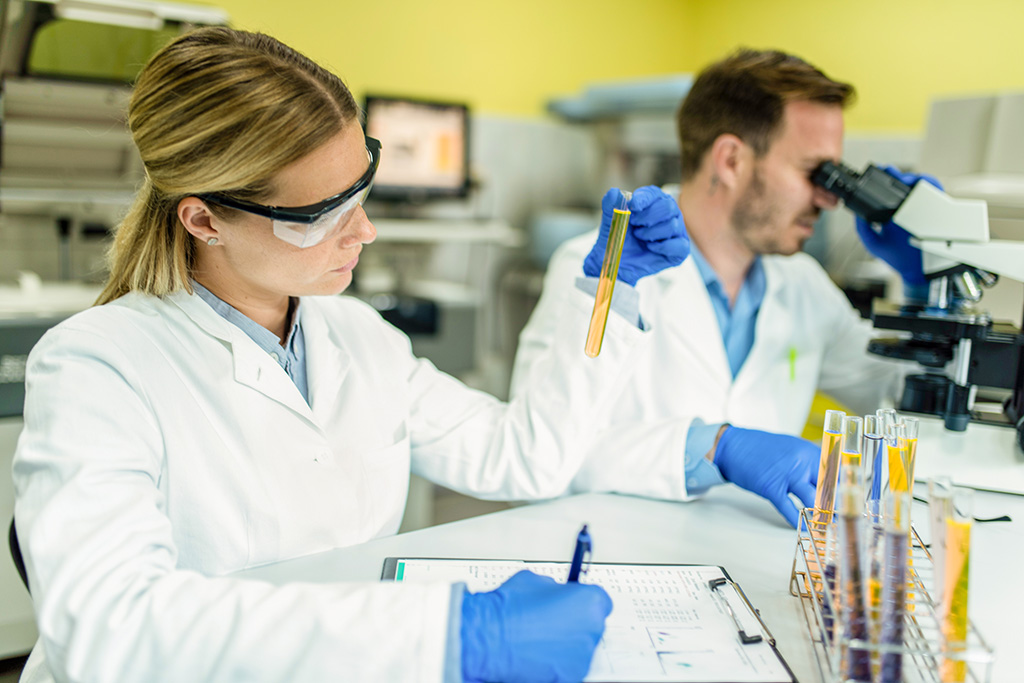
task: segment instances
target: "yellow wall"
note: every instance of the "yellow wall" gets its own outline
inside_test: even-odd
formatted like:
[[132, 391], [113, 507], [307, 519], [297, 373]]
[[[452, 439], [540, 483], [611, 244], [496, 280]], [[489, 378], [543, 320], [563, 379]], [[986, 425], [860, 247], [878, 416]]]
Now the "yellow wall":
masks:
[[697, 63], [707, 63], [732, 50], [735, 46], [778, 47], [804, 57], [835, 78], [852, 82], [859, 91], [858, 101], [846, 117], [849, 130], [923, 131], [929, 100], [934, 96], [1008, 89], [1024, 89], [1024, 51], [1021, 30], [1024, 25], [1024, 3], [1019, 0], [859, 0], [850, 3], [838, 0], [702, 0], [693, 4], [693, 20], [699, 29], [694, 36]]
[[589, 82], [696, 70], [739, 46], [776, 47], [799, 54], [837, 78], [855, 83], [861, 96], [848, 115], [848, 129], [919, 133], [924, 127], [928, 101], [936, 95], [1024, 88], [1024, 1], [1011, 0], [636, 0], [627, 3], [607, 0], [390, 0], [358, 2], [339, 0], [221, 0], [216, 3], [229, 11], [236, 26], [269, 32], [336, 70], [359, 96], [370, 90], [468, 101], [479, 112], [535, 116], [552, 96], [576, 93]]
[[557, 94], [572, 94], [591, 81], [687, 71], [692, 68], [693, 56], [688, 35], [690, 0], [643, 0], [627, 3], [609, 0], [375, 0], [360, 2], [343, 0], [222, 0], [215, 3], [229, 12], [236, 27], [267, 32], [330, 67], [345, 80], [358, 97], [370, 90], [384, 94], [411, 94], [469, 102], [476, 111], [531, 116], [541, 114], [548, 99]]

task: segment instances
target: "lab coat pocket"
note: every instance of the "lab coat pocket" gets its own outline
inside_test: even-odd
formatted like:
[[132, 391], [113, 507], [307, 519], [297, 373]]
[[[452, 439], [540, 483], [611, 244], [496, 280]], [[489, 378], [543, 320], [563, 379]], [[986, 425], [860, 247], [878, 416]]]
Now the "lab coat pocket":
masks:
[[398, 442], [380, 449], [367, 451], [361, 457], [370, 505], [372, 509], [372, 522], [371, 537], [390, 536], [398, 531], [404, 512], [408, 492], [410, 473], [410, 440], [404, 424], [398, 430]]
[[820, 355], [812, 350], [800, 348], [796, 345], [790, 345], [786, 351], [784, 364], [779, 364], [775, 385], [778, 389], [774, 395], [777, 405], [775, 409], [777, 413], [773, 421], [781, 431], [799, 434], [807, 419], [818, 378], [820, 363]]

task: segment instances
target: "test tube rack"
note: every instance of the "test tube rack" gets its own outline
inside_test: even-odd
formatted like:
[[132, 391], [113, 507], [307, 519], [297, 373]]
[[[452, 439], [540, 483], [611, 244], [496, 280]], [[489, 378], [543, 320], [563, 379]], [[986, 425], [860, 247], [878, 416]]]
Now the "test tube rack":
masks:
[[[973, 683], [991, 683], [994, 650], [982, 637], [971, 621], [968, 625], [967, 642], [953, 647], [944, 638], [936, 606], [933, 601], [934, 571], [931, 555], [912, 525], [908, 568], [907, 605], [905, 613], [902, 646], [852, 640], [844, 636], [840, 613], [832, 592], [825, 589], [826, 583], [822, 569], [825, 565], [826, 525], [814, 521], [814, 508], [805, 508], [802, 512], [790, 582], [790, 594], [799, 598], [821, 677], [827, 683], [846, 683], [841, 667], [842, 652], [851, 647], [869, 652], [872, 660], [873, 680], [878, 681], [878, 662], [882, 654], [894, 652], [902, 654], [902, 682], [907, 683], [944, 683], [942, 667], [945, 660], [965, 662], [966, 675], [961, 680]], [[827, 615], [832, 615], [832, 635], [827, 626]]]

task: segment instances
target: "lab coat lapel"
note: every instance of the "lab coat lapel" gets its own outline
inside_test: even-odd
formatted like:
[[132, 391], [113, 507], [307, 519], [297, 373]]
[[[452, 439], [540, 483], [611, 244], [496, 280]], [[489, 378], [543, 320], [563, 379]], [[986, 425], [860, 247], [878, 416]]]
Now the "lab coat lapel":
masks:
[[181, 291], [168, 296], [197, 325], [206, 332], [228, 344], [232, 352], [234, 380], [249, 387], [280, 403], [315, 424], [312, 411], [289, 376], [277, 363], [240, 329], [219, 315], [199, 297]]
[[313, 413], [317, 420], [326, 425], [333, 415], [340, 387], [351, 366], [351, 356], [344, 350], [345, 345], [337, 330], [329, 326], [317, 299], [304, 298], [300, 310], [301, 323], [305, 340], [308, 390]]
[[755, 343], [736, 377], [735, 386], [736, 391], [744, 391], [758, 381], [764, 374], [796, 353], [797, 323], [791, 303], [785, 300], [782, 273], [778, 270], [776, 259], [786, 257], [762, 257], [766, 281], [766, 291], [758, 313], [755, 329]]
[[666, 290], [662, 300], [672, 304], [663, 307], [657, 313], [660, 324], [665, 325], [678, 344], [685, 348], [714, 375], [716, 381], [726, 386], [731, 383], [732, 378], [720, 328], [707, 290], [699, 271], [692, 259], [688, 259], [672, 271], [672, 276], [665, 285]]

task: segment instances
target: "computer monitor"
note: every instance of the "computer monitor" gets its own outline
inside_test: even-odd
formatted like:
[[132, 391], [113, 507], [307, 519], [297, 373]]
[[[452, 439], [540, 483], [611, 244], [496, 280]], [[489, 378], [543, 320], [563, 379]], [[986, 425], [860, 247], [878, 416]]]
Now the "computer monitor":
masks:
[[466, 104], [440, 102], [406, 97], [366, 95], [364, 108], [366, 134], [382, 142], [381, 159], [370, 198], [376, 200], [417, 202], [430, 199], [466, 197], [469, 185], [469, 113]]

